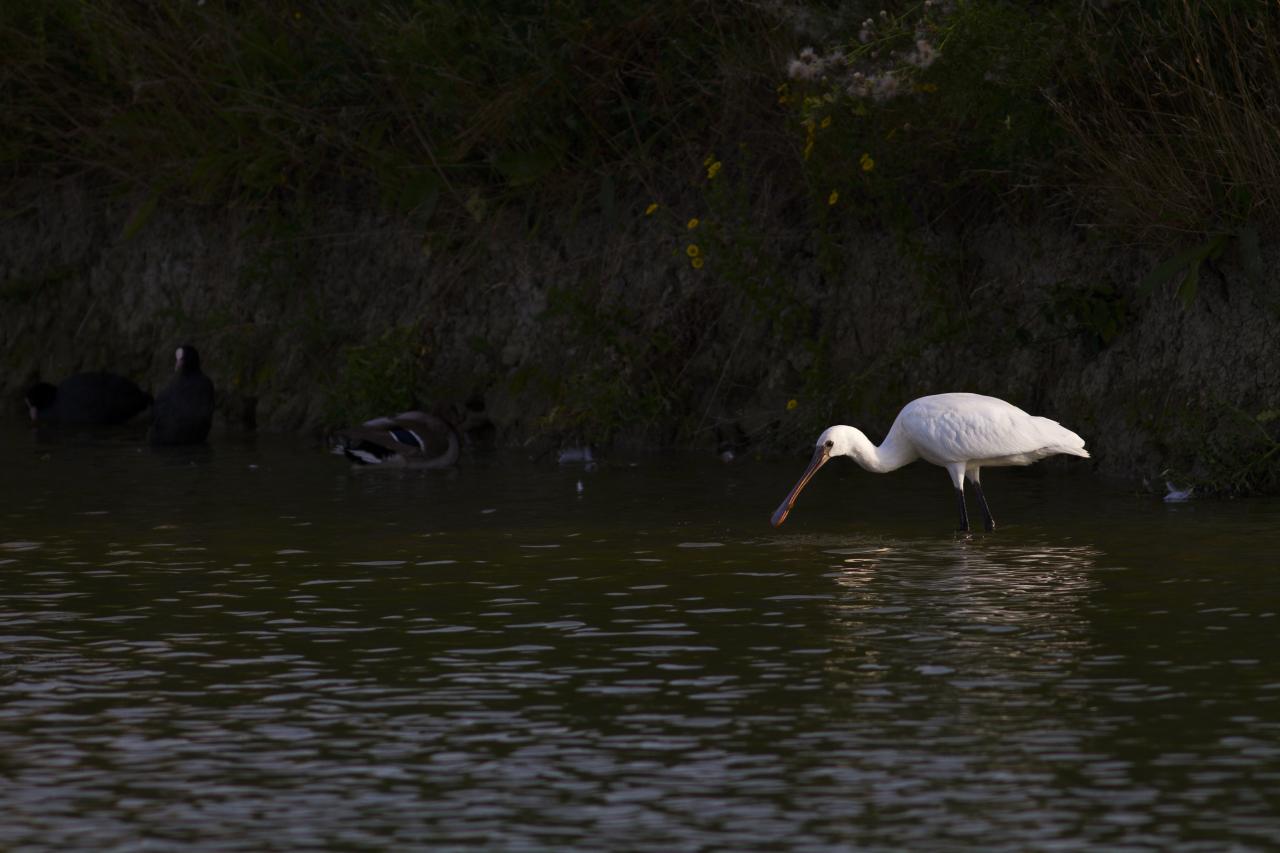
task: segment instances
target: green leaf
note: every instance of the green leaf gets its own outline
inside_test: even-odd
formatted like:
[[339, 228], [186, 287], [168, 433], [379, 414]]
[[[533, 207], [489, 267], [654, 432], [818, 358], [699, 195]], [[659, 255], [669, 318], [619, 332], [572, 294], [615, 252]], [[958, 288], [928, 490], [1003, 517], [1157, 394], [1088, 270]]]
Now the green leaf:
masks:
[[243, 186], [260, 193], [266, 193], [280, 185], [284, 159], [280, 152], [269, 150], [243, 164], [240, 169], [240, 180]]
[[498, 155], [494, 160], [494, 166], [512, 187], [524, 186], [535, 183], [552, 172], [558, 165], [568, 146], [564, 139], [555, 139], [541, 147], [528, 150], [509, 150]]
[[1252, 226], [1244, 226], [1237, 231], [1238, 248], [1242, 265], [1251, 283], [1258, 285], [1262, 283], [1265, 275], [1261, 254], [1258, 230]]
[[1184, 251], [1160, 264], [1139, 282], [1140, 291], [1145, 294], [1155, 286], [1169, 279], [1181, 270], [1186, 268], [1187, 272], [1178, 288], [1177, 294], [1182, 300], [1185, 307], [1189, 307], [1197, 291], [1200, 265], [1207, 259], [1216, 259], [1222, 255], [1231, 238], [1231, 234], [1219, 233], [1211, 236], [1207, 241]]
[[137, 234], [150, 218], [154, 212], [161, 194], [159, 190], [153, 190], [148, 196], [133, 212], [122, 230], [122, 239], [130, 240]]
[[1170, 279], [1177, 273], [1193, 263], [1197, 266], [1207, 250], [1205, 245], [1199, 245], [1186, 250], [1160, 264], [1144, 277], [1139, 284], [1139, 288], [1144, 293], [1148, 293], [1153, 287]]
[[469, 195], [465, 202], [465, 208], [475, 222], [480, 223], [485, 217], [487, 204], [484, 197], [478, 189], [473, 189]]
[[398, 190], [395, 197], [396, 204], [400, 211], [407, 213], [415, 212], [425, 219], [429, 218], [434, 211], [439, 198], [440, 180], [433, 172], [418, 170], [401, 175]]
[[1192, 264], [1188, 269], [1186, 274], [1178, 288], [1177, 295], [1181, 299], [1184, 309], [1189, 309], [1195, 299], [1198, 288], [1198, 282], [1201, 259]]
[[1223, 255], [1231, 239], [1232, 235], [1227, 233], [1219, 233], [1212, 237], [1204, 244], [1206, 251], [1203, 259], [1217, 260]]

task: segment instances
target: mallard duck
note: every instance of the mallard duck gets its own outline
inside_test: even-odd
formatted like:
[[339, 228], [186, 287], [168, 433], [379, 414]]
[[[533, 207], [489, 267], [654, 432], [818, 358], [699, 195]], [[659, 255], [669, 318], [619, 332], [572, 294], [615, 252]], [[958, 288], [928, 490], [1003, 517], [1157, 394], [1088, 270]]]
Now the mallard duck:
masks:
[[67, 378], [56, 386], [46, 382], [35, 383], [26, 393], [26, 401], [31, 421], [41, 424], [92, 425], [111, 425], [124, 423], [152, 404], [152, 396], [124, 377], [112, 373], [99, 371], [77, 374]]
[[175, 353], [175, 375], [169, 383], [157, 396], [153, 405], [154, 416], [150, 436], [150, 444], [157, 445], [199, 444], [206, 439], [211, 427], [215, 396], [213, 382], [201, 371], [200, 356], [195, 347], [185, 344], [178, 347]]
[[424, 468], [446, 468], [455, 464], [459, 455], [460, 439], [454, 426], [442, 418], [420, 411], [409, 411], [394, 416], [375, 418], [355, 427], [346, 428], [334, 434], [332, 452], [344, 456], [359, 465], [396, 465]]

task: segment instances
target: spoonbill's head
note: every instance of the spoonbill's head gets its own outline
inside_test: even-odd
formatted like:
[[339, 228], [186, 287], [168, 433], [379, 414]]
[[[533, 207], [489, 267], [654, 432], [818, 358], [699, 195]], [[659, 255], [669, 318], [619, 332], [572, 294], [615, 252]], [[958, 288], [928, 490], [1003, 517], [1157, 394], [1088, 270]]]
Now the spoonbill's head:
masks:
[[770, 518], [772, 525], [776, 527], [781, 525], [793, 507], [800, 493], [817, 471], [831, 458], [837, 456], [853, 456], [860, 437], [865, 442], [865, 437], [857, 428], [841, 425], [827, 427], [817, 439], [813, 455], [806, 469], [799, 480]]

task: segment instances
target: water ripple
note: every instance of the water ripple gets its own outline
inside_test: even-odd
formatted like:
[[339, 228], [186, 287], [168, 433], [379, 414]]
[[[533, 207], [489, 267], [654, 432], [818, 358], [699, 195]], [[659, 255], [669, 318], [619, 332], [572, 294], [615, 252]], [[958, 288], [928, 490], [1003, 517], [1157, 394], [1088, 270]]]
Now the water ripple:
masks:
[[[959, 541], [912, 520], [937, 483], [897, 479], [855, 507], [857, 519], [903, 516], [897, 526], [825, 522], [819, 507], [775, 536], [761, 520], [795, 472], [687, 465], [592, 472], [586, 500], [559, 473], [528, 463], [473, 467], [455, 477], [357, 477], [293, 448], [221, 447], [180, 467], [147, 457], [119, 465], [73, 445], [56, 447], [34, 477], [29, 457], [10, 459], [15, 482], [32, 482], [30, 510], [0, 518], [0, 749], [5, 756], [0, 847], [28, 850], [430, 848], [695, 850], [700, 849], [1265, 849], [1279, 833], [1280, 669], [1271, 655], [1279, 582], [1270, 569], [1280, 512], [1224, 510], [1217, 530], [1170, 537], [1130, 495], [1098, 495], [1099, 484], [1002, 480], [1026, 506], [1042, 506], [1072, 532], [1013, 525], [996, 536]], [[90, 463], [101, 478], [72, 479]], [[673, 515], [671, 494], [692, 502]]]

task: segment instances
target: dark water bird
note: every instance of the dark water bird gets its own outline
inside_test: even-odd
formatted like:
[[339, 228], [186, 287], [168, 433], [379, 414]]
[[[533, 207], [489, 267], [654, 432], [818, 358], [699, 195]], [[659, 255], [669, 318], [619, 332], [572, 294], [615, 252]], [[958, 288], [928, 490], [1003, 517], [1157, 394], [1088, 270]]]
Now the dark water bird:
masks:
[[409, 411], [390, 417], [375, 418], [357, 426], [344, 429], [334, 434], [332, 452], [341, 455], [360, 465], [390, 465], [434, 469], [450, 467], [456, 463], [459, 455], [460, 441], [458, 433], [452, 424], [440, 417], [420, 411]]
[[204, 442], [211, 428], [215, 394], [212, 381], [202, 372], [199, 353], [193, 345], [185, 344], [178, 347], [175, 353], [175, 374], [169, 383], [156, 397], [153, 407], [153, 421], [150, 434], [150, 443], [154, 445], [184, 445]]
[[39, 424], [89, 425], [111, 425], [124, 423], [151, 405], [152, 396], [124, 377], [107, 372], [85, 372], [68, 377], [56, 386], [46, 382], [35, 383], [26, 393], [26, 401], [31, 420]]
[[468, 448], [481, 451], [493, 450], [497, 441], [497, 428], [488, 415], [484, 398], [478, 393], [470, 396], [466, 401], [458, 419], [458, 430]]
[[835, 456], [848, 456], [869, 472], [887, 473], [921, 458], [948, 470], [959, 502], [960, 530], [970, 531], [963, 490], [966, 481], [973, 487], [983, 514], [985, 529], [992, 532], [995, 525], [979, 480], [981, 467], [1024, 466], [1059, 453], [1089, 458], [1083, 438], [1052, 420], [1031, 415], [1001, 399], [970, 393], [948, 393], [918, 398], [901, 409], [882, 445], [876, 446], [857, 428], [843, 425], [830, 426], [818, 438], [813, 456], [802, 476], [771, 517], [772, 526], [782, 525], [802, 490], [821, 466]]

